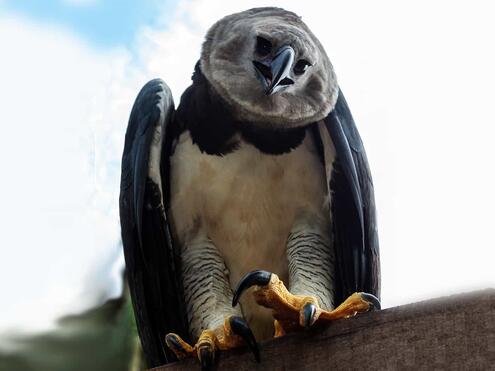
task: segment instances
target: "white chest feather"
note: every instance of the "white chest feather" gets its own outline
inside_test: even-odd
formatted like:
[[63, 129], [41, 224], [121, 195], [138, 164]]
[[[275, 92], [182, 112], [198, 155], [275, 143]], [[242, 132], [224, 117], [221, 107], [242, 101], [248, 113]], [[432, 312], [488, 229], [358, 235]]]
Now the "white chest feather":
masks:
[[286, 246], [287, 238], [296, 218], [304, 214], [312, 214], [317, 217], [326, 215], [327, 189], [323, 167], [317, 154], [311, 136], [307, 135], [303, 143], [290, 153], [281, 155], [266, 155], [250, 144], [242, 141], [239, 149], [225, 156], [206, 155], [191, 140], [189, 133], [185, 132], [180, 137], [171, 160], [171, 213], [174, 232], [182, 246], [192, 240], [202, 236], [211, 239], [223, 256], [230, 275], [230, 283], [233, 288], [244, 274], [254, 269], [264, 269], [276, 273], [283, 279], [287, 279], [288, 265], [286, 255]]

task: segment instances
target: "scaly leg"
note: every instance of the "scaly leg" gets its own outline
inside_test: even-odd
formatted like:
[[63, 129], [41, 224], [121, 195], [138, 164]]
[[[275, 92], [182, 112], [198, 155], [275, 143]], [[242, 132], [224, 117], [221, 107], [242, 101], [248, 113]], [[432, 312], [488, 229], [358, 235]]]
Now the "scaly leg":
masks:
[[372, 295], [363, 293], [356, 293], [352, 295], [338, 307], [334, 310], [335, 254], [330, 240], [329, 229], [329, 221], [308, 213], [303, 213], [296, 220], [287, 241], [287, 253], [289, 264], [289, 291], [277, 275], [264, 271], [257, 271], [247, 274], [240, 282], [235, 292], [233, 303], [235, 305], [243, 291], [253, 285], [258, 287], [254, 292], [255, 299], [259, 304], [272, 309], [275, 320], [275, 336], [280, 336], [303, 327], [310, 327], [317, 321], [329, 320], [351, 316], [375, 308], [379, 308], [379, 300]]
[[326, 310], [321, 308], [317, 299], [313, 296], [294, 295], [289, 292], [283, 283], [276, 274], [264, 271], [254, 271], [247, 274], [240, 282], [234, 294], [233, 306], [235, 306], [243, 292], [252, 286], [256, 286], [254, 293], [255, 299], [257, 303], [268, 308], [272, 309], [275, 322], [276, 336], [280, 336], [286, 333], [302, 327], [307, 328], [318, 322], [324, 322], [341, 318], [347, 318], [363, 312], [375, 309], [380, 309], [380, 301], [374, 296], [367, 293], [354, 293], [334, 310]]
[[186, 342], [178, 335], [174, 333], [168, 333], [165, 339], [167, 346], [174, 352], [178, 359], [196, 355], [201, 363], [202, 370], [208, 370], [213, 363], [215, 350], [225, 350], [241, 346], [246, 342], [254, 354], [256, 361], [259, 362], [260, 358], [258, 347], [254, 336], [243, 318], [235, 316], [226, 318], [223, 325], [213, 329], [203, 330], [196, 344], [192, 346]]
[[239, 308], [231, 308], [230, 303], [233, 296], [227, 277], [228, 272], [223, 259], [216, 247], [209, 238], [198, 236], [184, 246], [181, 253], [182, 265], [182, 273], [185, 301], [190, 332], [192, 337], [197, 340], [195, 345], [191, 345], [182, 340], [177, 334], [171, 333], [166, 336], [166, 344], [176, 355], [180, 359], [190, 355], [197, 355], [200, 361], [202, 370], [209, 370], [213, 364], [215, 352], [240, 346], [245, 342], [251, 348], [257, 361], [259, 361], [259, 354], [258, 347], [252, 332], [243, 318]]

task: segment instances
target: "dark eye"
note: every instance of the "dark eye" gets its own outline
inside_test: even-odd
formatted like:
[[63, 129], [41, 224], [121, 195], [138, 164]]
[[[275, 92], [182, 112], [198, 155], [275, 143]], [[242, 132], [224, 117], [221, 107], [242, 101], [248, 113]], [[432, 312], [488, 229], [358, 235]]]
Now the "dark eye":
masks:
[[268, 55], [271, 51], [272, 46], [271, 42], [264, 38], [258, 36], [257, 39], [256, 47], [256, 51], [260, 56], [264, 56]]
[[296, 75], [300, 75], [304, 73], [311, 65], [307, 60], [301, 59], [300, 60], [299, 59], [294, 67], [294, 72]]

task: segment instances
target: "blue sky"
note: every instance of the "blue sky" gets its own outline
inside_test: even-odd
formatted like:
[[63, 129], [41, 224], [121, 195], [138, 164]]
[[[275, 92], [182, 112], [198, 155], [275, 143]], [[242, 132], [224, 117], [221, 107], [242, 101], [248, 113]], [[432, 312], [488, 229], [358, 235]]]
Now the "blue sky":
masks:
[[167, 16], [172, 14], [176, 4], [176, 0], [144, 0], [140, 1], [132, 0], [47, 0], [43, 1], [35, 0], [6, 0], [0, 4], [0, 10], [8, 11], [29, 17], [35, 20], [62, 26], [69, 29], [91, 43], [98, 47], [129, 46], [132, 42], [136, 32], [142, 26], [154, 26], [160, 21], [164, 27], [167, 21]]

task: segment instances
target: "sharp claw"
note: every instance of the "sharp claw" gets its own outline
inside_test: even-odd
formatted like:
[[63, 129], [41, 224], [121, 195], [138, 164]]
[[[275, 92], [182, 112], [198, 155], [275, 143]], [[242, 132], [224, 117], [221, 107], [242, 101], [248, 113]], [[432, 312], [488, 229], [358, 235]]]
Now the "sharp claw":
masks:
[[308, 303], [304, 305], [303, 310], [304, 321], [303, 322], [305, 328], [307, 329], [311, 327], [314, 323], [316, 319], [315, 316], [316, 311], [316, 307], [313, 303]]
[[201, 347], [199, 350], [199, 357], [201, 365], [201, 370], [204, 371], [210, 371], [213, 363], [213, 353], [209, 347]]
[[272, 273], [265, 271], [261, 270], [257, 270], [249, 273], [244, 276], [239, 283], [234, 293], [233, 301], [232, 302], [232, 306], [236, 306], [240, 297], [245, 290], [254, 285], [263, 286], [267, 285], [270, 281]]
[[230, 317], [230, 325], [233, 332], [237, 335], [241, 336], [248, 345], [252, 352], [255, 358], [256, 362], [260, 363], [260, 355], [258, 345], [254, 336], [251, 330], [246, 322], [243, 318], [236, 316]]
[[375, 296], [371, 294], [367, 293], [361, 293], [361, 297], [367, 302], [370, 304], [370, 311], [373, 310], [380, 310], [381, 308], [381, 304], [378, 298]]
[[172, 349], [172, 348], [179, 352], [185, 354], [183, 355], [187, 354], [187, 352], [177, 338], [176, 334], [170, 333], [166, 335], [165, 340], [166, 343], [168, 347]]

